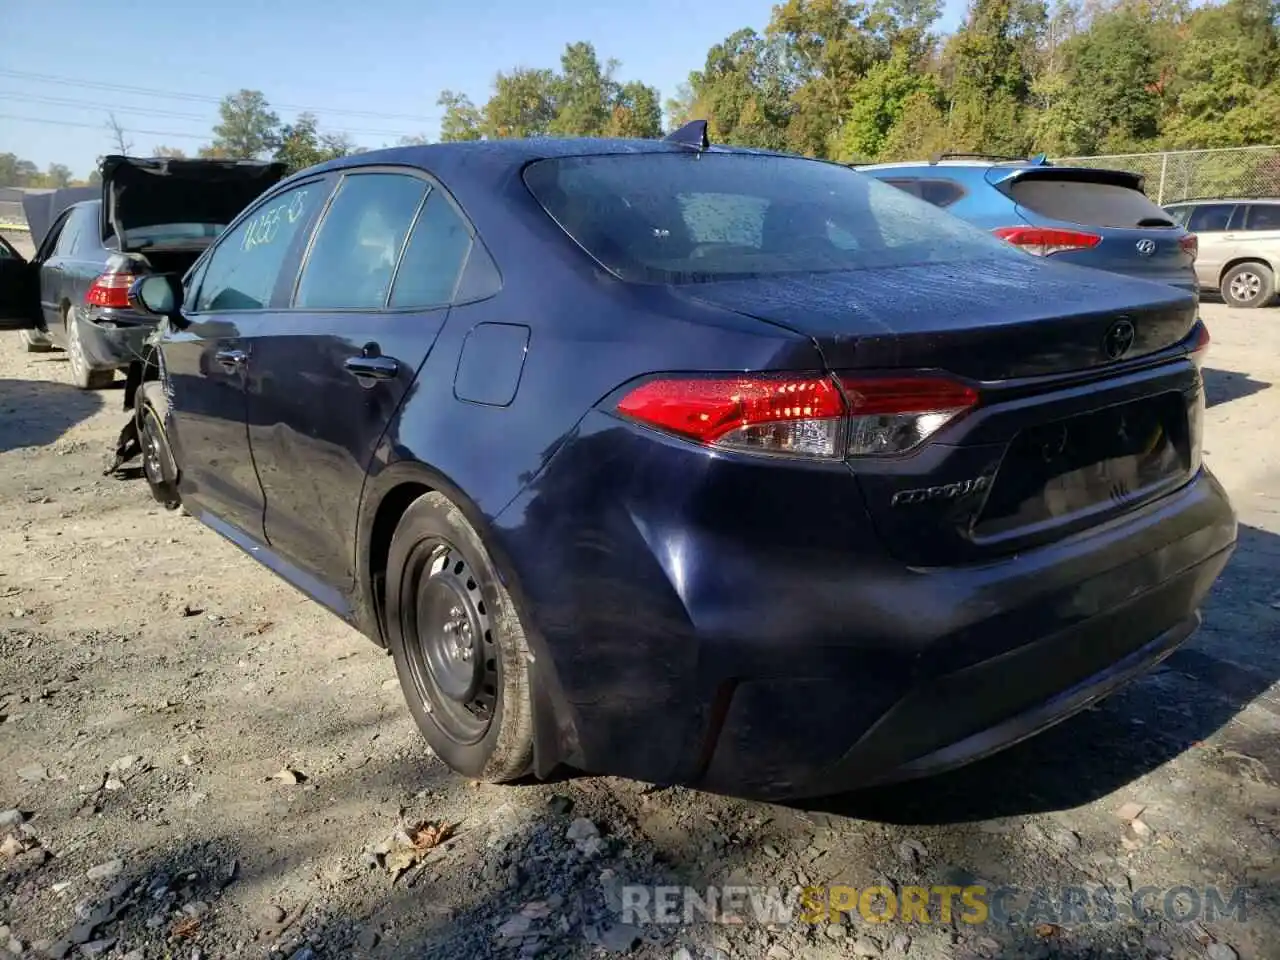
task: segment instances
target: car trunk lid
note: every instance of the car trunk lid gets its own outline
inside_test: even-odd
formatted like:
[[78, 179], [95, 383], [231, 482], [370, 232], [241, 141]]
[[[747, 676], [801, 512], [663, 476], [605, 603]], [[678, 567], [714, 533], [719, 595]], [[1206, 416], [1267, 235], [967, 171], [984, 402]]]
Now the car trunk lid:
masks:
[[869, 378], [906, 371], [953, 375], [979, 390], [979, 403], [903, 456], [850, 456], [847, 462], [888, 551], [904, 562], [921, 567], [978, 562], [1048, 542], [1138, 507], [1184, 484], [1198, 468], [1202, 386], [1195, 365], [1178, 358], [1196, 339], [1196, 300], [1175, 288], [1019, 257], [952, 266], [933, 264], [878, 271], [763, 278], [687, 286], [681, 295], [787, 327], [813, 337], [831, 371], [849, 388]]
[[[1003, 256], [980, 261], [920, 264], [874, 270], [772, 276], [688, 285], [677, 288], [680, 295], [781, 325], [815, 339], [831, 369], [938, 368], [977, 381], [997, 381], [1081, 370], [1156, 353], [1185, 338], [1195, 321], [1195, 297], [1176, 289], [1019, 256]], [[1134, 334], [1129, 344], [1117, 341], [1112, 328], [1127, 321]]]
[[180, 224], [205, 225], [220, 228], [228, 224], [242, 209], [286, 175], [287, 166], [279, 162], [169, 158], [139, 158], [108, 156], [101, 162], [102, 200], [101, 230], [104, 242], [115, 236], [122, 250], [138, 250], [148, 248], [146, 229]]

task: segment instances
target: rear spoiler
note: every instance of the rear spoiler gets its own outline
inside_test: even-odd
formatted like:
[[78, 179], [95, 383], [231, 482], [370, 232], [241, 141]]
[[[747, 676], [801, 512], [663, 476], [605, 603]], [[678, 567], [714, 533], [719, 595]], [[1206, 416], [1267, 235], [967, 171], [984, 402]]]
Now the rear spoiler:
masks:
[[1107, 184], [1134, 189], [1144, 193], [1145, 179], [1142, 175], [1128, 171], [1099, 168], [1071, 167], [991, 167], [985, 177], [993, 186], [1004, 187], [1020, 181], [1033, 179], [1067, 181]]

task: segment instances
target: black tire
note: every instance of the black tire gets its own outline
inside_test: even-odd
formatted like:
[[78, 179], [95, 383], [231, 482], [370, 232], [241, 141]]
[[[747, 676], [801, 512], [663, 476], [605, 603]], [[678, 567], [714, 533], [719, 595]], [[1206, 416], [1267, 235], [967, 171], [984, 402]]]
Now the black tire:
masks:
[[1223, 275], [1220, 286], [1221, 296], [1228, 306], [1239, 308], [1256, 308], [1268, 305], [1274, 297], [1276, 290], [1274, 273], [1267, 265], [1257, 262], [1247, 262], [1234, 265]]
[[32, 330], [28, 329], [21, 332], [21, 337], [25, 353], [46, 353], [52, 351], [53, 345], [47, 334], [43, 331]]
[[137, 413], [138, 439], [141, 450], [143, 473], [154, 499], [168, 509], [176, 509], [182, 506], [177, 484], [178, 480], [176, 464], [158, 416], [150, 404], [141, 401]]
[[469, 777], [495, 783], [515, 781], [528, 774], [533, 760], [533, 727], [528, 665], [529, 652], [519, 614], [476, 530], [446, 496], [432, 491], [413, 502], [400, 521], [390, 547], [386, 585], [386, 617], [389, 643], [404, 696], [423, 735], [437, 756], [455, 771]]
[[68, 358], [73, 384], [80, 389], [87, 390], [105, 389], [114, 381], [115, 370], [94, 370], [89, 367], [80, 336], [80, 327], [76, 320], [74, 308], [68, 308], [64, 318], [66, 326], [66, 353]]

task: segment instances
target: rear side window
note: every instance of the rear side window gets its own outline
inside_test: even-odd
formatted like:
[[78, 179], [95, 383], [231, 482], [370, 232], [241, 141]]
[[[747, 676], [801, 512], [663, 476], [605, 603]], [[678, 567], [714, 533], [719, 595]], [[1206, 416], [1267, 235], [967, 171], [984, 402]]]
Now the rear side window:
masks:
[[1188, 221], [1192, 208], [1185, 206], [1179, 206], [1177, 207], [1166, 207], [1166, 211], [1173, 221], [1179, 225], [1185, 227]]
[[72, 255], [76, 248], [83, 230], [84, 218], [80, 215], [83, 211], [77, 210], [72, 210], [67, 217], [58, 238], [54, 251], [54, 256], [65, 257]]
[[1194, 207], [1186, 227], [1193, 233], [1218, 232], [1227, 230], [1231, 220], [1235, 205], [1227, 204], [1207, 204]]
[[298, 285], [294, 307], [317, 309], [378, 309], [386, 304], [395, 268], [411, 226], [427, 194], [428, 184], [420, 178], [399, 174], [363, 173], [347, 175], [319, 226]]
[[466, 224], [446, 197], [439, 190], [432, 190], [413, 229], [396, 273], [389, 306], [398, 308], [439, 306], [452, 301], [459, 274], [471, 244], [471, 236]]
[[882, 181], [886, 183], [936, 206], [944, 208], [953, 204], [965, 195], [965, 190], [956, 182], [944, 179], [921, 179], [895, 178]]
[[789, 157], [709, 152], [615, 155], [549, 159], [533, 163], [524, 171], [527, 187], [563, 230], [594, 258], [624, 280], [653, 283], [679, 283], [821, 271], [842, 271], [1020, 256], [1002, 241], [901, 191], [839, 165]]
[[1174, 222], [1168, 213], [1139, 190], [1113, 183], [1084, 180], [1035, 176], [1016, 180], [1005, 189], [1018, 205], [1033, 213], [1046, 218], [1085, 226], [1121, 228], [1174, 227]]
[[199, 286], [195, 312], [215, 312], [263, 309], [269, 306], [286, 257], [295, 239], [311, 218], [316, 205], [327, 193], [323, 183], [309, 183], [276, 195], [224, 235], [209, 255]]
[[1249, 207], [1246, 223], [1246, 229], [1250, 231], [1280, 231], [1280, 204], [1254, 204]]

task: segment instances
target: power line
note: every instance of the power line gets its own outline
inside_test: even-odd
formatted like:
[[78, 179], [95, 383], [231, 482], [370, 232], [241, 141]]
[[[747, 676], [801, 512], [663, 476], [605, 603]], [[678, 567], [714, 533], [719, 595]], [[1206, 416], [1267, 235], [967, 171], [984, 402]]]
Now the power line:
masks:
[[[0, 69], [0, 76], [125, 93], [130, 93], [158, 98], [218, 104], [224, 98], [188, 93], [163, 91], [145, 87], [125, 85], [93, 80], [75, 80], [68, 78], [22, 71]], [[336, 114], [374, 119], [407, 120], [418, 122], [429, 122], [441, 119], [441, 115], [415, 115], [344, 109], [329, 107], [316, 107], [274, 102], [273, 106], [287, 110], [320, 114]]]
[[[15, 100], [19, 103], [30, 102], [75, 109], [90, 109], [113, 113], [131, 114], [168, 119], [179, 119], [197, 121], [211, 125], [217, 124], [217, 118], [206, 114], [202, 115], [134, 107], [125, 107], [109, 104], [64, 98], [38, 96], [0, 91], [0, 101]], [[413, 135], [400, 131], [342, 128], [319, 130], [319, 133], [348, 134], [375, 137], [399, 138]]]
[[[99, 124], [4, 114], [0, 114], [0, 119], [5, 119], [68, 127], [90, 128], [104, 130], [104, 126]], [[146, 130], [131, 128], [126, 128], [126, 133], [171, 138], [183, 138], [201, 140], [207, 140], [211, 138], [206, 134], [199, 134]]]
[[198, 121], [207, 123], [214, 122], [209, 114], [194, 114], [155, 109], [151, 109], [90, 102], [65, 98], [38, 96], [0, 90], [0, 100], [11, 99], [21, 102], [30, 102], [87, 109], [98, 109], [109, 112], [132, 114]]

